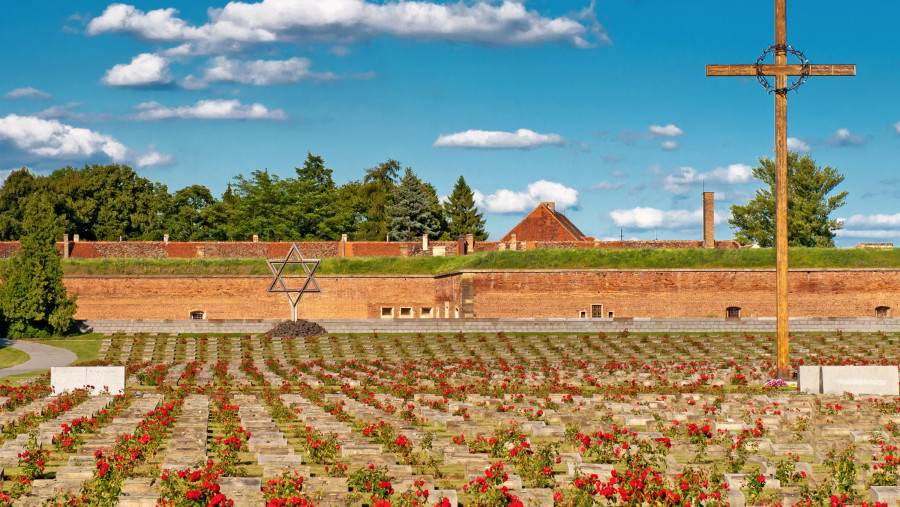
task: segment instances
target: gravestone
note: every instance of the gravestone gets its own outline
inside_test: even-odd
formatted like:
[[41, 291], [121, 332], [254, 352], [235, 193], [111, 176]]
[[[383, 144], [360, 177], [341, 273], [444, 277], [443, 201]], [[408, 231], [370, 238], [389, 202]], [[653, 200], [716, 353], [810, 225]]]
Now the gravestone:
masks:
[[798, 387], [801, 392], [820, 394], [842, 394], [846, 392], [855, 394], [890, 395], [900, 395], [900, 379], [897, 366], [800, 366], [798, 380]]
[[92, 386], [91, 395], [96, 396], [105, 390], [114, 395], [122, 394], [125, 386], [125, 367], [119, 366], [115, 367], [51, 367], [51, 383], [53, 395], [66, 391]]

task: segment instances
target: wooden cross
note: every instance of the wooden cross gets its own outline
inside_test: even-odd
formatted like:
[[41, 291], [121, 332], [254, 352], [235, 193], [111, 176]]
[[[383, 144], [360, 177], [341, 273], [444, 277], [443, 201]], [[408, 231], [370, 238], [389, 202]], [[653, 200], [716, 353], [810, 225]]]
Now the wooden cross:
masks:
[[[794, 84], [793, 89], [809, 76], [854, 76], [856, 72], [855, 65], [811, 65], [802, 58], [802, 53], [796, 52], [786, 44], [786, 0], [775, 0], [775, 45], [765, 52], [757, 63], [748, 65], [706, 65], [707, 76], [754, 76], [767, 85], [766, 76], [774, 76], [776, 160], [776, 298], [777, 332], [777, 374], [780, 379], [791, 379], [789, 355], [788, 306], [787, 302], [788, 284], [787, 192], [787, 104], [787, 76], [800, 76], [800, 80]], [[761, 60], [769, 52], [774, 52], [775, 64], [762, 64]], [[789, 52], [795, 56], [799, 55], [801, 62], [797, 64], [787, 64], [787, 56]]]

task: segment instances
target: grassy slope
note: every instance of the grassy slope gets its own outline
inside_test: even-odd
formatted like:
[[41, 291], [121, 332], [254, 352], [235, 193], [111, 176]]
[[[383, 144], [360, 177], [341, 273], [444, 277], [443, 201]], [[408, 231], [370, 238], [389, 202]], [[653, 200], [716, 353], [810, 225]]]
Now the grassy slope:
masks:
[[12, 347], [0, 347], [0, 368], [8, 368], [25, 362], [30, 359], [29, 355], [23, 351]]
[[[578, 250], [537, 250], [522, 252], [488, 252], [465, 256], [401, 258], [324, 258], [316, 274], [437, 274], [462, 269], [568, 269], [591, 268], [635, 269], [685, 268], [774, 268], [774, 249], [711, 250], [701, 249], [647, 249], [637, 250], [615, 249], [582, 249]], [[261, 259], [70, 259], [62, 264], [67, 276], [120, 275], [145, 276], [175, 275], [201, 276], [232, 275], [270, 275], [269, 266]], [[790, 252], [790, 266], [801, 268], [900, 268], [900, 249], [876, 250], [858, 249], [794, 248]]]
[[[51, 339], [39, 340], [40, 343], [67, 349], [75, 353], [77, 357], [75, 363], [80, 363], [92, 360], [97, 358], [99, 354], [99, 350], [103, 339], [93, 338], [84, 339], [80, 338], [68, 338], [66, 339]], [[42, 370], [38, 371], [5, 377], [2, 380], [16, 381], [36, 377], [50, 370]]]

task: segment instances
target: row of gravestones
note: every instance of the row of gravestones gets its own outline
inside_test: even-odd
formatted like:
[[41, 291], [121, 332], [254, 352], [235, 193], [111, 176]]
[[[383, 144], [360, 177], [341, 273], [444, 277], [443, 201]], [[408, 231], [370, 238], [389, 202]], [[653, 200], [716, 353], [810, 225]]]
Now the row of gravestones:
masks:
[[[826, 453], [854, 443], [860, 446], [859, 459], [867, 461], [876, 448], [865, 444], [874, 434], [862, 430], [885, 423], [900, 422], [895, 416], [880, 416], [872, 407], [848, 405], [840, 415], [813, 416], [814, 396], [786, 396], [779, 399], [753, 398], [759, 408], [779, 407], [782, 414], [764, 416], [773, 437], [755, 440], [760, 455], [754, 458], [767, 475], [775, 471], [765, 456], [799, 455], [820, 463]], [[612, 412], [620, 422], [650, 429], [653, 413], [672, 420], [701, 422], [708, 416], [696, 407], [715, 401], [715, 397], [697, 395], [680, 398], [668, 397], [662, 401], [649, 397], [637, 406], [627, 403], [613, 404], [597, 398], [578, 398], [573, 401], [584, 409]], [[542, 421], [525, 421], [519, 416], [499, 415], [492, 407], [499, 406], [499, 399], [474, 395], [468, 404], [457, 403], [449, 406], [449, 410], [464, 408], [480, 423], [468, 423], [427, 408], [419, 408], [418, 414], [444, 426], [450, 435], [459, 432], [471, 437], [490, 435], [500, 422], [519, 422], [532, 437], [549, 437], [559, 441], [561, 426], [553, 428]], [[209, 401], [204, 397], [193, 397], [188, 400], [167, 448], [164, 467], [177, 467], [179, 455], [187, 462], [195, 463], [204, 460]], [[348, 435], [342, 453], [354, 463], [375, 462], [390, 465], [395, 457], [382, 454], [382, 449], [347, 431], [335, 430], [341, 425], [332, 419], [328, 425], [318, 422], [317, 429], [328, 432], [333, 431]], [[266, 441], [282, 443], [283, 437], [253, 397], [236, 398], [242, 408], [241, 420], [260, 425], [260, 444]], [[435, 444], [436, 451], [441, 453], [445, 464], [465, 464], [467, 479], [479, 475], [490, 461], [486, 457], [469, 455], [466, 449], [455, 448], [445, 438]], [[363, 421], [390, 420], [415, 441], [420, 439], [416, 428], [402, 426], [404, 422], [381, 411], [336, 394], [328, 401], [344, 401], [348, 413]], [[748, 428], [745, 423], [728, 422], [730, 418], [746, 415], [746, 402], [737, 395], [725, 400], [711, 424], [712, 430], [727, 429], [733, 431]], [[52, 492], [67, 481], [78, 480], [88, 475], [84, 466], [93, 461], [72, 457], [68, 469], [57, 475], [56, 482], [38, 483], [37, 494]], [[793, 423], [804, 415], [812, 419], [813, 433], [802, 437], [809, 439], [809, 443], [793, 444], [774, 443], [794, 437], [796, 431], [784, 431], [785, 423]], [[576, 470], [608, 473], [611, 467], [580, 462], [578, 454], [565, 455], [568, 474], [557, 479], [564, 482]], [[582, 430], [609, 429], [609, 426], [583, 415], [565, 418], [561, 412], [556, 421], [582, 425]], [[270, 468], [300, 466], [298, 458], [280, 458], [271, 451], [258, 459]], [[286, 402], [306, 413], [305, 422], [315, 422], [316, 407], [297, 398], [285, 398]], [[873, 489], [872, 498], [884, 502], [896, 489]], [[327, 479], [323, 487], [340, 498], [340, 481]], [[401, 481], [414, 479], [394, 462], [392, 471]], [[684, 464], [669, 459], [667, 472], [676, 474]], [[129, 417], [120, 415], [106, 436], [119, 434], [123, 428], [114, 425]], [[404, 400], [380, 394], [379, 401], [400, 405]], [[148, 406], [134, 409], [139, 413], [152, 409], [159, 402], [147, 397]], [[837, 397], [824, 397], [821, 402], [836, 404], [843, 400]], [[730, 482], [735, 486], [744, 478], [739, 476], [729, 476]], [[795, 492], [784, 490], [781, 496], [788, 501]], [[646, 430], [642, 435], [651, 438], [662, 435]], [[675, 445], [689, 448], [688, 442], [675, 440]], [[710, 456], [721, 453], [721, 449], [709, 449]], [[767, 485], [779, 486], [770, 475]], [[510, 487], [520, 487], [514, 475]], [[317, 481], [311, 480], [310, 489], [315, 490]], [[252, 486], [244, 485], [243, 492], [253, 490]], [[539, 492], [525, 492], [532, 496], [541, 497]], [[740, 501], [735, 493], [732, 506]], [[877, 438], [888, 440], [887, 435], [879, 434]]]

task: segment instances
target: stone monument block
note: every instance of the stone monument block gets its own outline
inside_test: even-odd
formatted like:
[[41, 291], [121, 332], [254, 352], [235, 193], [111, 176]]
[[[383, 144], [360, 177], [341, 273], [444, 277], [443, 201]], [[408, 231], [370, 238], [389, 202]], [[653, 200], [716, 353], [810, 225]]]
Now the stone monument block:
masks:
[[125, 383], [125, 367], [118, 366], [114, 367], [51, 367], [51, 384], [54, 395], [64, 391], [69, 391], [90, 386], [92, 387], [91, 395], [95, 396], [106, 390], [112, 395], [120, 394], [124, 391]]
[[798, 377], [799, 391], [820, 394], [842, 394], [846, 392], [854, 394], [889, 395], [900, 395], [900, 377], [897, 366], [801, 366]]

